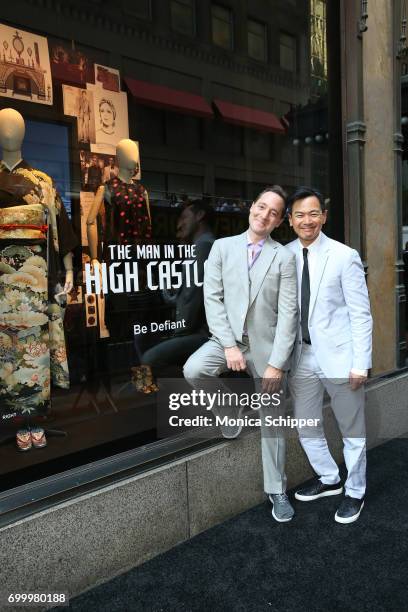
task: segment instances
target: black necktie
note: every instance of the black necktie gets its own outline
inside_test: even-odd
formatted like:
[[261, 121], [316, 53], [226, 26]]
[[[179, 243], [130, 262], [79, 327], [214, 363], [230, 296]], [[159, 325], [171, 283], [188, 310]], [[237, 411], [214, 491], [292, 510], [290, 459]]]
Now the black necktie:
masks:
[[309, 312], [310, 296], [310, 281], [308, 263], [308, 249], [303, 247], [303, 268], [301, 286], [301, 321], [302, 339], [308, 343], [310, 343], [310, 337], [308, 325]]

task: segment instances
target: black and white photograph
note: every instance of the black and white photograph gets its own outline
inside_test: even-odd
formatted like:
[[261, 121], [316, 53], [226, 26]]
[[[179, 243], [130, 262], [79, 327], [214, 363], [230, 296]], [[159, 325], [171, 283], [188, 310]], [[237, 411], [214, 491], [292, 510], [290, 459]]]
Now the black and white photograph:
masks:
[[[117, 160], [115, 155], [92, 153], [81, 148], [80, 153], [81, 181], [81, 191], [95, 192], [99, 186], [118, 176], [119, 168], [117, 164]], [[136, 167], [136, 172], [133, 179], [137, 180], [141, 180], [140, 155], [139, 156], [139, 161]], [[138, 151], [140, 146], [136, 143], [138, 147]]]
[[77, 117], [78, 143], [89, 143], [95, 141], [95, 121], [93, 97], [92, 91], [67, 85], [62, 85], [64, 113], [66, 115]]
[[9, 27], [0, 23], [0, 39], [2, 46], [0, 53], [0, 96], [49, 105], [53, 105], [53, 95], [51, 73], [47, 38], [18, 29]]
[[120, 140], [129, 137], [127, 95], [123, 92], [113, 92], [106, 90], [99, 86], [91, 85], [87, 85], [87, 89], [93, 93], [95, 124], [96, 129], [95, 134], [95, 141], [91, 141], [91, 151], [97, 153], [115, 154], [116, 150], [116, 146]]

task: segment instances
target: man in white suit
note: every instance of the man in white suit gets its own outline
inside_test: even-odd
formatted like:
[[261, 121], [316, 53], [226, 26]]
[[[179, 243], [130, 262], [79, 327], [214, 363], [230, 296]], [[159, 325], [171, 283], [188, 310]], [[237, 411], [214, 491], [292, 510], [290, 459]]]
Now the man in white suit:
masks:
[[335, 520], [340, 523], [350, 523], [358, 519], [363, 508], [366, 483], [366, 448], [364, 406], [365, 399], [364, 386], [371, 363], [372, 343], [372, 320], [364, 272], [360, 257], [356, 251], [328, 237], [321, 231], [327, 216], [323, 198], [317, 190], [301, 187], [288, 200], [289, 221], [298, 238], [287, 246], [295, 254], [297, 263], [300, 322], [289, 381], [290, 390], [294, 401], [295, 415], [299, 418], [315, 418], [320, 420], [319, 427], [300, 430], [300, 441], [318, 478], [313, 484], [299, 489], [294, 497], [304, 502], [343, 493], [338, 467], [330, 453], [321, 423], [324, 389], [330, 395], [333, 411], [343, 437], [345, 462], [348, 473], [345, 485], [345, 495], [335, 515]]
[[[298, 324], [297, 287], [295, 257], [289, 250], [272, 239], [269, 234], [282, 223], [285, 213], [286, 194], [278, 185], [266, 189], [256, 198], [250, 209], [248, 230], [241, 235], [215, 240], [206, 265], [204, 279], [204, 298], [207, 321], [212, 337], [188, 359], [184, 367], [184, 375], [193, 387], [200, 387], [229, 369], [238, 372], [246, 370], [251, 376], [262, 381], [262, 387], [265, 392], [280, 389], [284, 371], [288, 366], [294, 343]], [[294, 511], [286, 495], [285, 456], [285, 440], [263, 429], [262, 442], [262, 453], [265, 491], [273, 505], [272, 515], [279, 522], [292, 520]], [[238, 437], [242, 426], [223, 428], [223, 436], [229, 438]], [[240, 411], [231, 416], [239, 417]]]

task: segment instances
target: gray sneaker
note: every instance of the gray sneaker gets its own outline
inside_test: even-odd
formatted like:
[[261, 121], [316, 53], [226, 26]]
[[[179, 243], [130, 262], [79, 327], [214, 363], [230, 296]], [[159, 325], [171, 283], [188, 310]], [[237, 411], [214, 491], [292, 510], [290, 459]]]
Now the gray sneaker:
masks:
[[268, 494], [269, 499], [273, 506], [272, 511], [272, 515], [275, 520], [279, 522], [286, 522], [290, 521], [293, 517], [295, 513], [286, 493], [280, 494]]
[[221, 414], [217, 414], [220, 418], [227, 417], [227, 421], [223, 424], [220, 425], [222, 436], [226, 439], [233, 439], [237, 438], [240, 434], [243, 428], [242, 424], [239, 422], [243, 415], [243, 407], [239, 407], [239, 409], [237, 410], [233, 408], [224, 409]]

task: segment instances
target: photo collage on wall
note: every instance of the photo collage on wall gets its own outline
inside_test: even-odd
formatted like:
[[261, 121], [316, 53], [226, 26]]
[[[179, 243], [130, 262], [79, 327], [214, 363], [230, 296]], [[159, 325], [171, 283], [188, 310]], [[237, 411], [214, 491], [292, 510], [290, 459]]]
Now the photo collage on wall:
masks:
[[[88, 51], [63, 41], [53, 41], [50, 46], [51, 71], [54, 79], [61, 82], [64, 114], [76, 118], [80, 171], [80, 223], [83, 266], [90, 262], [87, 231], [87, 219], [94, 201], [97, 189], [108, 181], [118, 176], [119, 170], [116, 157], [116, 147], [119, 141], [129, 136], [127, 94], [120, 89], [121, 83], [120, 72], [116, 69], [100, 64], [91, 57]], [[96, 296], [94, 301], [98, 307], [92, 315], [85, 317], [87, 327], [99, 327], [99, 337], [108, 337], [109, 333], [104, 323], [104, 300], [103, 296]], [[82, 302], [82, 293], [75, 287], [71, 303]], [[134, 180], [141, 180], [140, 158]], [[89, 296], [85, 296], [85, 305]]]

